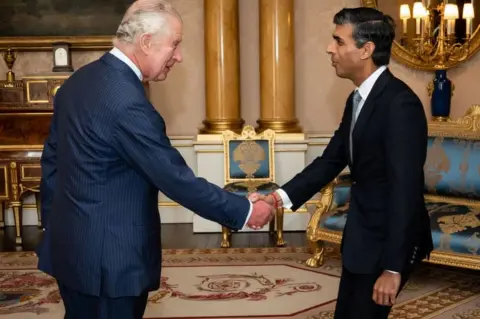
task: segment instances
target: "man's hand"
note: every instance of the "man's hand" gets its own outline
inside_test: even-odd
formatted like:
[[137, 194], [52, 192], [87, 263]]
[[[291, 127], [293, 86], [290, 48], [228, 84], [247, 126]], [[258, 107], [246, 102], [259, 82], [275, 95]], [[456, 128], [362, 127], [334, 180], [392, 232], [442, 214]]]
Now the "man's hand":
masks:
[[253, 203], [253, 210], [251, 215], [247, 223], [247, 226], [253, 229], [261, 229], [265, 225], [271, 221], [275, 215], [276, 209], [272, 205], [265, 201], [257, 199], [256, 201], [252, 201]]
[[279, 196], [275, 193], [271, 193], [267, 195], [266, 196], [259, 193], [251, 193], [248, 198], [254, 203], [258, 201], [258, 200], [262, 200], [265, 201], [271, 205], [276, 209], [281, 206], [282, 206], [282, 200], [280, 196]]
[[385, 270], [377, 280], [374, 286], [373, 293], [373, 299], [378, 305], [389, 306], [393, 306], [395, 302], [397, 294], [398, 293], [401, 281], [401, 274], [389, 272]]

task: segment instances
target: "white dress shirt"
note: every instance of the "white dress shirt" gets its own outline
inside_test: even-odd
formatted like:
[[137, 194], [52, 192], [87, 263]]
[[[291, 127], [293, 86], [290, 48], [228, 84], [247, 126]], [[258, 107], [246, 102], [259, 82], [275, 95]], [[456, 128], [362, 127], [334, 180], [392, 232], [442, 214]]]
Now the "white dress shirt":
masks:
[[[142, 82], [143, 77], [141, 72], [137, 66], [121, 51], [117, 48], [115, 47], [109, 52], [113, 55], [129, 66], [135, 73]], [[250, 206], [248, 214], [246, 219], [244, 223], [244, 228], [250, 218], [251, 215], [253, 210], [253, 206], [251, 202], [250, 201]]]

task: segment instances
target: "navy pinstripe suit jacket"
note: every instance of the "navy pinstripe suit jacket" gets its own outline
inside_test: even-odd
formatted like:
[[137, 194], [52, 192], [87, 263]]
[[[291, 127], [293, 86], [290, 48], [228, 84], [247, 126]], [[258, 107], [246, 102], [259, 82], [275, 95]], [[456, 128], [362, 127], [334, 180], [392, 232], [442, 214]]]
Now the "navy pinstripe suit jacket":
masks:
[[201, 178], [197, 178], [168, 139], [163, 119], [147, 99], [142, 83], [128, 66], [110, 53], [106, 53], [103, 57], [81, 68], [72, 75], [57, 92], [49, 135], [44, 146], [41, 162], [42, 168], [41, 194], [43, 219], [46, 228], [43, 239], [36, 251], [39, 257], [39, 269], [51, 275], [67, 287], [89, 295], [112, 297], [134, 296], [159, 287], [161, 266], [160, 219], [158, 209], [158, 191], [203, 217], [234, 229], [242, 228], [251, 205], [247, 199], [227, 192]]

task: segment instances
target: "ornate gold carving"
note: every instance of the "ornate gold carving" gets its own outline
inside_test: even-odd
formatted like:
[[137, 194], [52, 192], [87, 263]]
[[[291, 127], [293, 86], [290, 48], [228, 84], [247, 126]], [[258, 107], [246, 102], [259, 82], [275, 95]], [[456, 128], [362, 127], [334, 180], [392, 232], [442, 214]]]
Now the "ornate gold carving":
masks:
[[[324, 246], [321, 240], [322, 240], [323, 229], [319, 227], [321, 221], [328, 212], [333, 211], [332, 205], [333, 207], [334, 188], [339, 184], [338, 177], [320, 191], [320, 197], [314, 213], [311, 217], [307, 226], [306, 235], [310, 246], [313, 247], [314, 252], [313, 257], [309, 258], [306, 263], [307, 266], [315, 268], [319, 267], [323, 264], [324, 254]], [[348, 175], [347, 173], [342, 175]]]
[[[274, 152], [273, 152], [275, 137], [275, 132], [272, 130], [266, 130], [261, 133], [257, 134], [252, 126], [249, 125], [245, 126], [240, 134], [235, 133], [234, 131], [228, 130], [223, 132], [223, 141], [225, 153], [225, 165], [224, 169], [225, 183], [228, 184], [233, 182], [238, 181], [249, 183], [251, 182], [255, 183], [266, 182], [274, 181], [275, 171], [274, 164]], [[268, 150], [269, 154], [269, 176], [266, 178], [256, 178], [250, 177], [239, 179], [231, 178], [229, 173], [230, 171], [230, 159], [229, 144], [231, 140], [235, 140], [247, 142], [254, 142], [257, 140], [267, 140], [269, 144]], [[240, 158], [240, 155], [233, 155]]]
[[[396, 60], [405, 65], [413, 69], [429, 71], [435, 70], [440, 68], [447, 69], [455, 67], [459, 65], [459, 64], [468, 60], [476, 54], [480, 48], [480, 33], [478, 29], [472, 34], [468, 51], [464, 55], [461, 59], [448, 61], [445, 67], [439, 67], [438, 63], [434, 61], [427, 62], [406, 50], [401, 44], [396, 41], [393, 42], [392, 49], [392, 55]], [[362, 0], [363, 7], [378, 8], [375, 0]]]
[[10, 204], [13, 210], [14, 216], [16, 235], [16, 245], [22, 245], [21, 230], [21, 216], [20, 207], [21, 209], [20, 195], [21, 195], [19, 191], [17, 165], [15, 162], [10, 162], [10, 175], [12, 194], [12, 200]]
[[[238, 183], [245, 186], [249, 193], [256, 191], [258, 187], [262, 184], [275, 182], [274, 151], [275, 131], [269, 129], [257, 134], [252, 126], [248, 125], [243, 128], [242, 132], [238, 134], [231, 130], [227, 130], [222, 133], [224, 149], [224, 168], [225, 184]], [[233, 154], [235, 160], [243, 161], [243, 170], [247, 173], [247, 178], [232, 178], [230, 175], [230, 141], [242, 141]], [[254, 178], [253, 175], [258, 168], [256, 163], [261, 160], [265, 160], [265, 150], [255, 142], [260, 140], [264, 140], [268, 142], [268, 158], [269, 176], [265, 178]], [[281, 207], [277, 209], [275, 219], [270, 222], [270, 232], [274, 233], [274, 223], [276, 220], [277, 230], [277, 246], [284, 246], [285, 242], [283, 238], [283, 226], [284, 208]], [[222, 238], [221, 247], [225, 248], [230, 247], [230, 243], [231, 231], [226, 227], [222, 227]]]
[[15, 162], [11, 162], [10, 165], [10, 178], [12, 193], [12, 197], [13, 201], [18, 201], [19, 199], [19, 190], [17, 170], [17, 165]]
[[15, 75], [12, 69], [16, 59], [16, 53], [14, 52], [9, 48], [3, 55], [4, 60], [9, 70], [6, 75], [6, 78], [7, 82], [14, 82], [15, 80]]
[[456, 120], [449, 119], [443, 122], [433, 122], [429, 123], [429, 136], [443, 136], [463, 138], [470, 138], [476, 140], [480, 140], [480, 105], [472, 105], [466, 112], [464, 116]]

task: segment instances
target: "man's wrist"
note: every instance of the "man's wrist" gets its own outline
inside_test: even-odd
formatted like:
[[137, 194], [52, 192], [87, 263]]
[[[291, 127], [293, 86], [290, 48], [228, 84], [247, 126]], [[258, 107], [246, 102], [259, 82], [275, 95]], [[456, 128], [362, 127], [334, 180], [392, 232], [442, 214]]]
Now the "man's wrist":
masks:
[[275, 192], [273, 192], [269, 195], [271, 195], [274, 201], [274, 207], [277, 208], [278, 208], [283, 206], [283, 202], [281, 196]]

